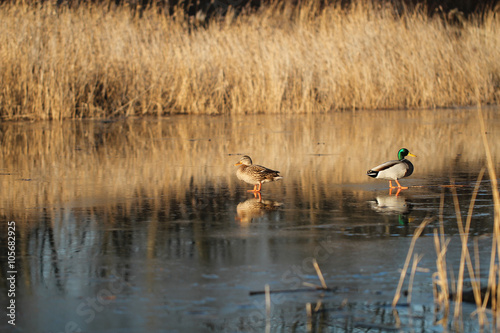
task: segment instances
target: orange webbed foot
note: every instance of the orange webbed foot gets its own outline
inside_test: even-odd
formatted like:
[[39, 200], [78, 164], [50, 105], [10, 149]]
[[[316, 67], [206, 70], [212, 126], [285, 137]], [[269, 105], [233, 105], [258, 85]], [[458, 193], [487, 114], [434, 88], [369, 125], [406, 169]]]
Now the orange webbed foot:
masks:
[[397, 184], [399, 189], [408, 189], [408, 187], [405, 187], [401, 186], [401, 184], [397, 181], [399, 180], [395, 180]]

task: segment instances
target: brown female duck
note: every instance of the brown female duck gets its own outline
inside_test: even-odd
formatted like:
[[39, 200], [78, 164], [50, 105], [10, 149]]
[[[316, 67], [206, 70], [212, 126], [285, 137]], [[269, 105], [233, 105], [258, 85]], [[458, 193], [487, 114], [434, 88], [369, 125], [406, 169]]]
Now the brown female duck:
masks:
[[240, 166], [236, 172], [237, 178], [251, 184], [255, 185], [254, 186], [253, 190], [249, 190], [247, 191], [255, 193], [260, 192], [263, 183], [275, 181], [284, 178], [279, 175], [279, 171], [275, 171], [259, 165], [253, 165], [251, 158], [245, 154], [239, 161], [235, 166]]

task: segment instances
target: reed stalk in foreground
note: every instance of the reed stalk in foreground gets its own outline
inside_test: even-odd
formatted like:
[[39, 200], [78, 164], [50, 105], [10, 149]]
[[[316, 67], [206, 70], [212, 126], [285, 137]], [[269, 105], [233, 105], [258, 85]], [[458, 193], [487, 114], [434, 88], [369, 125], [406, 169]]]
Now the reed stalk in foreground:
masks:
[[[486, 307], [490, 304], [493, 323], [491, 328], [499, 330], [500, 324], [498, 320], [500, 313], [499, 301], [500, 295], [498, 288], [500, 273], [498, 262], [500, 258], [500, 197], [498, 189], [497, 177], [494, 166], [488, 140], [487, 141], [485, 126], [481, 107], [479, 106], [478, 115], [485, 151], [488, 171], [491, 182], [494, 206], [493, 233], [488, 282], [486, 287], [481, 288], [479, 276], [479, 260], [477, 248], [477, 240], [475, 241], [476, 253], [475, 258], [476, 266], [473, 265], [468, 247], [469, 233], [475, 201], [485, 170], [481, 170], [475, 185], [472, 196], [465, 225], [463, 223], [456, 192], [452, 189], [455, 208], [462, 247], [461, 257], [453, 300], [455, 305], [454, 310], [454, 325], [457, 330], [462, 330], [462, 302], [465, 267], [467, 266], [475, 302], [477, 307], [477, 314], [479, 326], [484, 329], [488, 322]], [[443, 220], [440, 216], [440, 231], [435, 230], [434, 235], [437, 257], [436, 263], [437, 271], [433, 276], [435, 302], [443, 314], [443, 318], [439, 322], [442, 326], [447, 327], [449, 311], [449, 301], [451, 293], [447, 275], [446, 256], [449, 240], [444, 238]], [[394, 301], [393, 306], [398, 302], [400, 287], [406, 271], [416, 238], [419, 235], [417, 231], [412, 242]], [[441, 197], [441, 216], [444, 201]]]
[[498, 187], [497, 177], [493, 162], [493, 159], [491, 154], [490, 145], [486, 136], [486, 129], [482, 110], [479, 104], [478, 115], [485, 152], [487, 160], [487, 168], [490, 176], [494, 205], [494, 222], [492, 244], [492, 249], [490, 263], [490, 268], [488, 280], [488, 288], [487, 292], [491, 294], [494, 325], [498, 330], [500, 327], [500, 323], [498, 320], [500, 313], [499, 300], [500, 302], [500, 291], [498, 290], [498, 286], [500, 278], [500, 271], [498, 268], [498, 262], [500, 259], [500, 195]]
[[[402, 269], [399, 282], [393, 300], [392, 305], [394, 308], [397, 304], [401, 296], [401, 291], [404, 281], [406, 275], [408, 270], [411, 259], [416, 242], [425, 228], [433, 219], [431, 218], [426, 218], [415, 230], [415, 232], [412, 238], [403, 269]], [[415, 260], [417, 264], [420, 259], [416, 255]]]
[[269, 5], [252, 14], [229, 15], [211, 21], [206, 27], [196, 25], [180, 12], [167, 16], [147, 8], [140, 19], [128, 7], [120, 6], [112, 9], [95, 3], [83, 4], [73, 9], [45, 2], [43, 6], [9, 2], [0, 5], [0, 118], [5, 119], [62, 119], [67, 118], [186, 114], [310, 113], [347, 109], [425, 108], [473, 105], [479, 100], [483, 105], [500, 101], [500, 63], [497, 58], [500, 47], [500, 16], [491, 11], [482, 18], [472, 18], [459, 27], [437, 18], [429, 18], [423, 9], [399, 13], [390, 6], [375, 6], [366, 1], [355, 2], [348, 11], [334, 5], [321, 8], [312, 0], [293, 8], [288, 3]]

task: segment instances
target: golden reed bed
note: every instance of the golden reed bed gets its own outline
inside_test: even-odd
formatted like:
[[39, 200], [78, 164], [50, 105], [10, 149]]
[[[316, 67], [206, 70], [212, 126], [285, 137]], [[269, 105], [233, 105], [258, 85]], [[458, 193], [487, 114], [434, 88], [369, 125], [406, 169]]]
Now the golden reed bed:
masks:
[[295, 9], [282, 4], [266, 7], [253, 14], [228, 15], [221, 19], [214, 19], [205, 27], [198, 26], [178, 12], [173, 17], [162, 15], [151, 9], [145, 11], [141, 19], [126, 7], [112, 8], [95, 4], [82, 5], [74, 9], [53, 6], [48, 2], [42, 7], [8, 2], [0, 6], [0, 119], [64, 119], [68, 118], [184, 114], [311, 113], [347, 109], [425, 108], [498, 103], [500, 96], [500, 17], [491, 11], [480, 20], [473, 17], [457, 26], [438, 18], [429, 18], [423, 9], [398, 15], [393, 7], [375, 7], [362, 0], [348, 10], [333, 6], [319, 9], [313, 1], [306, 1]]

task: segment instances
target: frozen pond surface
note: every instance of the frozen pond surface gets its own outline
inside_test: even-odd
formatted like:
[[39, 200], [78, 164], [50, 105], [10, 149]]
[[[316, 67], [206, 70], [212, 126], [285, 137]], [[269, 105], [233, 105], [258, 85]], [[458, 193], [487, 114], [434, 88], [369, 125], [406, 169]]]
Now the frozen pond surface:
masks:
[[[108, 122], [94, 121], [55, 123], [14, 123], [1, 125], [2, 153], [0, 208], [4, 221], [16, 221], [16, 327], [10, 326], [5, 318], [0, 323], [1, 332], [261, 332], [266, 330], [265, 296], [258, 293], [268, 284], [272, 293], [270, 318], [267, 329], [272, 332], [310, 331], [353, 332], [443, 332], [435, 313], [431, 275], [437, 270], [433, 234], [440, 226], [440, 206], [443, 201], [442, 220], [445, 236], [451, 239], [447, 256], [449, 270], [458, 270], [461, 247], [453, 197], [455, 192], [465, 219], [477, 177], [486, 161], [475, 109], [339, 113], [318, 116], [178, 117]], [[475, 238], [478, 243], [482, 277], [487, 277], [493, 220], [493, 207], [489, 175], [485, 175], [479, 188], [470, 231], [470, 249]], [[366, 177], [367, 169], [395, 157], [400, 147], [406, 147], [418, 157], [409, 157], [415, 166], [414, 175], [400, 182], [410, 189], [390, 193], [387, 182]], [[410, 304], [404, 294], [394, 312], [391, 305], [414, 231], [426, 217], [434, 218], [417, 241], [414, 252], [423, 255], [413, 285]], [[245, 191], [253, 187], [236, 179], [234, 164], [246, 153], [254, 162], [282, 172], [283, 180], [263, 185], [260, 199]], [[487, 134], [496, 166], [500, 165], [500, 115], [498, 108], [483, 110], [487, 123]], [[320, 285], [312, 260], [317, 260], [330, 291], [308, 291], [304, 283]], [[6, 225], [2, 225], [1, 260], [2, 282], [7, 275]], [[464, 305], [464, 331], [479, 331], [476, 318], [468, 319], [475, 307]], [[0, 302], [6, 307], [8, 286], [7, 281], [0, 285]], [[306, 305], [310, 302], [314, 315], [308, 319]], [[409, 289], [407, 278], [402, 290]]]

